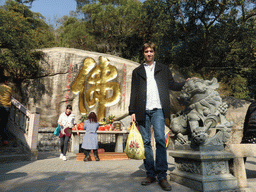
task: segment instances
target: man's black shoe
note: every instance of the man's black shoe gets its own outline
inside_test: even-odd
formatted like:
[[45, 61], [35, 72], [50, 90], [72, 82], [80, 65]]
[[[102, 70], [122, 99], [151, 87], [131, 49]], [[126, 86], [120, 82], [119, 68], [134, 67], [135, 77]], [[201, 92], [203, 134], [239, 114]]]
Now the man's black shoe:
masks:
[[159, 181], [159, 184], [163, 190], [167, 191], [171, 191], [172, 189], [171, 185], [169, 183], [166, 179], [163, 179]]
[[155, 177], [147, 176], [141, 183], [141, 185], [149, 185], [157, 180], [156, 179]]

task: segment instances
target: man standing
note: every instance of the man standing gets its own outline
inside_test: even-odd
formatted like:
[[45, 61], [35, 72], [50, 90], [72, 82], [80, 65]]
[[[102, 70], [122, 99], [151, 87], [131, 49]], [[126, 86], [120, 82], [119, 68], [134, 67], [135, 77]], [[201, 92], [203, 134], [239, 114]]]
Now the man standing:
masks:
[[[155, 47], [154, 43], [146, 43], [143, 47], [145, 62], [135, 69], [133, 71], [132, 76], [131, 95], [130, 100], [129, 113], [131, 116], [131, 121], [133, 122], [137, 121], [139, 125], [139, 129], [143, 139], [145, 150], [145, 155], [144, 164], [146, 171], [147, 177], [142, 181], [141, 185], [148, 185], [156, 181], [156, 177], [157, 177], [159, 184], [163, 190], [170, 191], [172, 188], [166, 178], [168, 166], [167, 163], [167, 157], [165, 139], [165, 119], [170, 117], [170, 103], [169, 90], [180, 91], [185, 83], [185, 82], [178, 83], [174, 81], [171, 71], [167, 66], [154, 61]], [[151, 125], [152, 123], [156, 144], [156, 161], [154, 161], [153, 153], [151, 143]]]
[[0, 116], [1, 122], [0, 133], [3, 146], [4, 145], [8, 145], [8, 132], [7, 127], [8, 117], [10, 112], [11, 102], [12, 90], [10, 86], [8, 86], [8, 77], [3, 76], [2, 78], [1, 76], [0, 91], [0, 110], [1, 118]]

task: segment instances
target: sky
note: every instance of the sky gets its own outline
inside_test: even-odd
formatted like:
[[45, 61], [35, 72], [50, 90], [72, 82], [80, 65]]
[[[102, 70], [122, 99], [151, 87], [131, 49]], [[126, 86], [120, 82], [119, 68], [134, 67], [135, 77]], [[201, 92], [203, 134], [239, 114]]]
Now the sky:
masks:
[[[74, 0], [35, 0], [32, 4], [32, 6], [31, 11], [40, 13], [45, 17], [46, 21], [51, 22], [53, 22], [54, 18], [60, 18], [65, 15], [69, 15], [70, 10], [71, 11], [75, 11], [76, 9], [76, 1]], [[5, 4], [5, 0], [0, 0], [0, 5], [4, 5]]]

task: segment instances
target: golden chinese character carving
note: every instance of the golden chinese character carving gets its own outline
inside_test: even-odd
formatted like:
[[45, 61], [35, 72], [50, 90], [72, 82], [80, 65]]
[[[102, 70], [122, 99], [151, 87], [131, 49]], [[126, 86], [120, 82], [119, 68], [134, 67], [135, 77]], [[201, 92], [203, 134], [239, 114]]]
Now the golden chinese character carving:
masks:
[[[120, 100], [121, 93], [119, 84], [115, 82], [109, 82], [117, 77], [117, 68], [109, 64], [109, 61], [106, 57], [99, 56], [100, 65], [96, 65], [94, 59], [90, 58], [86, 58], [84, 61], [83, 66], [78, 75], [74, 83], [71, 88], [74, 94], [79, 94], [79, 109], [81, 114], [87, 113], [85, 104], [90, 108], [94, 107], [98, 101], [98, 119], [100, 120], [106, 116], [106, 108], [115, 104]], [[87, 83], [93, 85], [86, 91], [86, 104], [84, 99], [85, 88], [86, 78], [88, 74]], [[109, 97], [108, 91], [112, 91], [112, 96]]]

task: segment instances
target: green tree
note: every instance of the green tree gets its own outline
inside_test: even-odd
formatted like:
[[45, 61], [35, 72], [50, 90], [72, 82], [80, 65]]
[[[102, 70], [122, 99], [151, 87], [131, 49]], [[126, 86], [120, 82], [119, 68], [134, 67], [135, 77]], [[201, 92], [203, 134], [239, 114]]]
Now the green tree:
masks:
[[126, 46], [124, 43], [123, 38], [131, 34], [136, 30], [137, 25], [140, 20], [140, 15], [141, 3], [133, 0], [109, 1], [103, 0], [96, 3], [88, 4], [82, 7], [82, 11], [85, 15], [85, 19], [88, 28], [88, 32], [95, 37], [95, 39], [98, 51], [106, 53], [121, 55], [122, 49]]
[[93, 2], [97, 2], [94, 0], [75, 0], [77, 4], [77, 9], [80, 10], [84, 5], [89, 4]]
[[23, 4], [29, 4], [31, 7], [32, 3], [36, 0], [14, 0], [18, 3]]
[[[248, 75], [248, 66], [252, 67], [255, 66], [255, 39], [256, 35], [255, 31], [255, 2], [241, 1], [218, 1], [212, 0], [208, 1], [186, 0], [182, 1], [174, 0], [148, 0], [143, 3], [143, 7], [145, 15], [143, 21], [143, 26], [145, 39], [157, 42], [159, 54], [157, 56], [158, 60], [178, 68], [181, 72], [187, 76], [196, 74], [203, 78], [211, 78], [216, 75], [220, 81], [229, 85], [232, 94], [237, 96], [235, 93], [238, 89], [230, 83], [234, 79], [243, 83], [243, 87], [247, 89], [245, 92], [248, 93], [248, 86], [249, 81], [245, 81]], [[241, 97], [248, 97], [248, 94], [241, 94]], [[164, 18], [164, 22], [161, 22], [161, 18]], [[241, 84], [237, 84], [239, 87]]]
[[139, 33], [145, 43], [146, 42], [151, 41], [156, 43], [157, 49], [156, 56], [157, 60], [167, 65], [173, 64], [172, 63], [173, 58], [171, 50], [174, 44], [177, 39], [176, 34], [180, 34], [177, 31], [178, 22], [176, 20], [173, 8], [175, 1], [150, 0], [148, 0], [143, 2], [142, 7], [142, 13], [140, 25], [139, 29]]
[[62, 19], [62, 26], [58, 29], [60, 32], [59, 40], [61, 46], [66, 47], [72, 48], [85, 49], [91, 51], [93, 51], [97, 49], [95, 42], [95, 37], [89, 34], [88, 29], [86, 23], [80, 19], [73, 17], [64, 16]]
[[0, 71], [2, 75], [4, 72], [9, 74], [17, 85], [21, 84], [23, 80], [34, 77], [39, 72], [40, 68], [38, 62], [40, 58], [41, 54], [34, 49], [54, 46], [55, 42], [53, 34], [49, 31], [49, 27], [44, 21], [40, 14], [36, 14], [29, 10], [30, 9], [26, 6], [18, 3], [12, 0], [7, 0], [3, 8], [0, 9], [0, 19], [1, 23], [0, 30]]
[[[91, 1], [89, 2], [81, 0], [82, 1], [77, 1], [79, 9], [84, 16], [83, 20], [75, 16], [67, 16], [63, 17], [61, 23], [63, 25], [59, 28], [60, 32], [60, 42], [61, 46], [70, 47], [99, 52], [108, 53], [125, 57], [131, 59], [130, 56], [133, 57], [127, 49], [135, 46], [131, 42], [138, 43], [137, 39], [134, 39], [134, 36], [137, 37], [138, 23], [140, 22], [141, 8], [141, 3], [133, 0], [123, 0], [117, 1], [113, 0], [109, 0]], [[136, 57], [133, 58], [136, 60]]]

